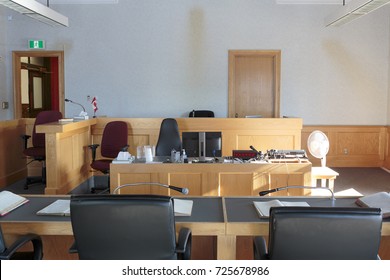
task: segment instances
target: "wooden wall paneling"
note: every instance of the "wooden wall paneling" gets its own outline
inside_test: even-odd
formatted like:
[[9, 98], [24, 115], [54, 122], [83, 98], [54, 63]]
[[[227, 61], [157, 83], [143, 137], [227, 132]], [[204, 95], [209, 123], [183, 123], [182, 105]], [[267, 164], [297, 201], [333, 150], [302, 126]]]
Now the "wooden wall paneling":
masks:
[[320, 166], [320, 160], [311, 156], [307, 148], [307, 139], [310, 133], [315, 130], [321, 130], [329, 137], [330, 147], [327, 157], [327, 165], [331, 167], [380, 167], [384, 165], [386, 154], [386, 147], [388, 142], [386, 134], [387, 128], [383, 126], [304, 126], [302, 132], [302, 148], [306, 149], [310, 160], [313, 164], [313, 166]]
[[385, 159], [384, 166], [385, 168], [390, 170], [390, 126], [388, 126], [386, 132], [386, 138]]
[[24, 178], [27, 176], [26, 158], [23, 154], [24, 145], [24, 141], [20, 136], [26, 133], [26, 129], [25, 121], [21, 119], [22, 120], [0, 121], [0, 148], [2, 152], [2, 156], [0, 158], [0, 187], [4, 187]]

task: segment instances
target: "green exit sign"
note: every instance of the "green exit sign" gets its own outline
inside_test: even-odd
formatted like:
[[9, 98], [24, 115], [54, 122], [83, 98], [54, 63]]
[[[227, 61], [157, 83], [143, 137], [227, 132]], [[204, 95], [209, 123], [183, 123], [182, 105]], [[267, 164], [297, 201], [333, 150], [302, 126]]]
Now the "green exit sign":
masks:
[[29, 48], [32, 49], [44, 49], [45, 47], [45, 41], [41, 40], [29, 40]]

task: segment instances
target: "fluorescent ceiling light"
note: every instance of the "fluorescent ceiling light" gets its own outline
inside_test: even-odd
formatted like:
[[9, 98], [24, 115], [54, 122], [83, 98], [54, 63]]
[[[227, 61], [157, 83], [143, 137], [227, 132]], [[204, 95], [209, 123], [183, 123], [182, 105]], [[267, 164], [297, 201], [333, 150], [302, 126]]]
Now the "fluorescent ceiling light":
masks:
[[352, 21], [373, 11], [389, 3], [390, 0], [353, 0], [348, 4], [344, 6], [334, 14], [326, 19], [326, 26], [340, 26], [347, 23]]
[[48, 7], [37, 2], [33, 0], [0, 0], [0, 4], [16, 11], [22, 14], [38, 20], [52, 26], [64, 26], [68, 27], [69, 25], [68, 18], [53, 10]]
[[[276, 3], [279, 4], [340, 4], [342, 0], [276, 0]], [[346, 0], [347, 3], [352, 0]]]
[[[53, 4], [117, 4], [118, 2], [118, 0], [50, 0], [50, 3]], [[43, 0], [38, 1], [41, 2], [43, 2]]]

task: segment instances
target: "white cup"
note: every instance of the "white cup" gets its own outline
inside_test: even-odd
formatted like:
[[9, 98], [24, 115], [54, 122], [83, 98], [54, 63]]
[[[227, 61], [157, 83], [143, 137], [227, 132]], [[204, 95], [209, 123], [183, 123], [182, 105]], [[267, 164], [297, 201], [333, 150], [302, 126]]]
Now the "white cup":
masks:
[[144, 151], [146, 162], [152, 162], [153, 160], [153, 154], [152, 147], [150, 146], [144, 146]]
[[144, 147], [142, 146], [137, 146], [137, 159], [141, 159], [145, 157], [144, 154], [145, 156], [144, 151]]

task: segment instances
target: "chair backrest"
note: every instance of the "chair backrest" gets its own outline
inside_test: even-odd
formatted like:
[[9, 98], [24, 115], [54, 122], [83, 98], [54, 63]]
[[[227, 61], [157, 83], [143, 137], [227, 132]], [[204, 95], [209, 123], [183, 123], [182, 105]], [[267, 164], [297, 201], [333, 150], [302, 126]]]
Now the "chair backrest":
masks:
[[194, 110], [189, 113], [189, 117], [214, 117], [214, 112], [209, 110]]
[[176, 246], [175, 225], [173, 205], [173, 201], [172, 197], [147, 195], [82, 195], [71, 197], [71, 219], [76, 246], [79, 254], [80, 259], [173, 259], [177, 259], [177, 255], [175, 251]]
[[270, 227], [268, 251], [268, 257], [271, 259], [299, 259], [316, 260], [314, 259], [330, 260], [334, 259], [338, 260], [345, 259], [349, 260], [362, 259], [377, 259], [381, 236], [382, 217], [379, 209], [375, 208], [302, 207], [276, 207], [271, 209], [270, 214]]
[[170, 156], [173, 148], [177, 151], [181, 151], [182, 147], [182, 144], [179, 131], [178, 125], [176, 120], [171, 118], [167, 118], [162, 121], [160, 129], [158, 141], [156, 147], [156, 156]]
[[104, 129], [101, 144], [101, 156], [109, 158], [115, 158], [122, 149], [128, 145], [128, 127], [126, 122], [122, 121], [114, 121], [107, 123]]
[[32, 138], [32, 145], [35, 147], [45, 147], [45, 134], [43, 133], [36, 133], [36, 126], [42, 124], [53, 122], [57, 122], [58, 120], [62, 118], [62, 113], [58, 111], [42, 111], [37, 114], [34, 125], [33, 129]]

